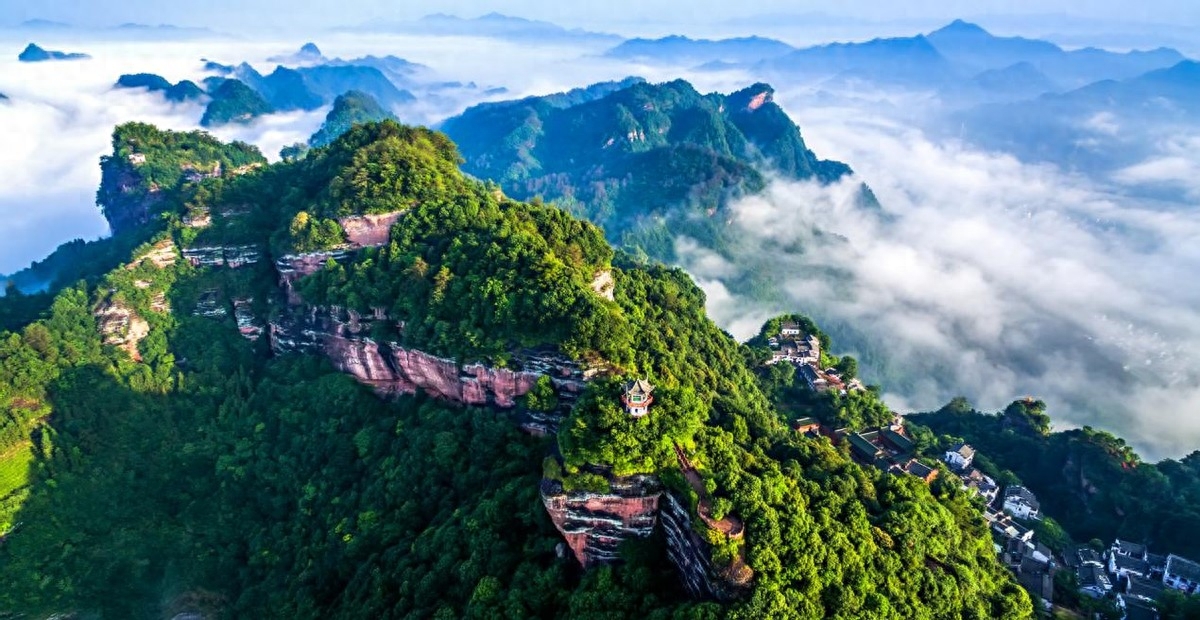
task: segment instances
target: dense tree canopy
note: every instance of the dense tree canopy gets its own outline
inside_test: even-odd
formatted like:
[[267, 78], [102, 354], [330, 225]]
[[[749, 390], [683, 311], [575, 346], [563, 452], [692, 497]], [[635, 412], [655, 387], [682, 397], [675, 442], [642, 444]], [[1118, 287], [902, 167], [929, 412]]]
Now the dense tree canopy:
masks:
[[[189, 610], [233, 617], [1023, 618], [1031, 614], [1029, 599], [996, 560], [981, 515], [957, 488], [859, 467], [832, 444], [795, 435], [752, 368], [755, 351], [737, 343], [704, 315], [704, 294], [684, 272], [615, 255], [596, 228], [550, 206], [517, 202], [457, 171], [455, 147], [442, 134], [385, 123], [361, 125], [304, 158], [233, 179], [204, 179], [160, 205], [167, 227], [95, 286], [81, 285], [59, 292], [46, 318], [0, 338], [0, 439], [0, 483], [17, 471], [21, 478], [0, 491], [8, 535], [0, 549], [0, 610], [41, 616], [69, 610], [120, 618], [161, 617]], [[260, 314], [289, 312], [271, 260], [302, 211], [318, 222], [352, 214], [404, 211], [383, 247], [361, 250], [298, 283], [308, 303], [385, 309], [401, 328], [384, 335], [433, 352], [501, 363], [520, 346], [549, 345], [601, 371], [553, 438], [523, 436], [504, 411], [458, 407], [419, 396], [384, 401], [312, 355], [269, 356], [264, 343], [242, 340], [231, 315], [193, 316], [200, 298], [253, 298]], [[594, 472], [655, 474], [695, 506], [679, 470], [676, 446], [692, 460], [718, 515], [734, 515], [745, 524], [745, 538], [716, 543], [711, 554], [719, 567], [743, 558], [755, 577], [743, 598], [723, 605], [686, 599], [657, 537], [625, 545], [622, 565], [582, 572], [554, 552], [560, 539], [537, 497], [539, 479], [561, 451], [561, 476], [584, 487], [604, 477]], [[266, 224], [236, 228], [268, 253], [258, 266], [235, 270], [192, 267], [186, 260], [162, 260], [198, 237], [180, 221], [199, 201], [222, 217]], [[94, 314], [117, 306], [148, 324], [135, 354], [104, 344]], [[635, 421], [616, 408], [617, 382], [627, 376], [646, 377], [658, 386], [651, 414]], [[592, 288], [593, 278], [607, 270], [616, 282], [613, 301]], [[554, 408], [543, 384], [522, 403], [542, 410]], [[212, 242], [231, 231], [213, 222]]]

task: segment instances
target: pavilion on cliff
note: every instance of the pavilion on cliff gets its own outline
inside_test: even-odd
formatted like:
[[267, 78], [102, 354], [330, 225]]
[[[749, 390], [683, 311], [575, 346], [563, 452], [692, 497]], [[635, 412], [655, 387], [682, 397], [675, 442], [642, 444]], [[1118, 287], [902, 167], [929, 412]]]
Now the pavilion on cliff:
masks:
[[647, 381], [640, 379], [625, 383], [623, 387], [623, 393], [620, 400], [628, 413], [635, 418], [647, 415], [650, 406], [653, 402], [652, 392], [656, 389]]

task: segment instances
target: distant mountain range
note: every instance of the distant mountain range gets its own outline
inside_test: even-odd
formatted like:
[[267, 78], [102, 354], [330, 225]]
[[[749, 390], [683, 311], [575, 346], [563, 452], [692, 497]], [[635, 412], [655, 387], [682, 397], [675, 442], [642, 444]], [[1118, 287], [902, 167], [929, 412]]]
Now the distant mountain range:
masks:
[[758, 37], [706, 40], [674, 35], [657, 39], [629, 39], [609, 49], [604, 55], [615, 59], [688, 65], [707, 70], [740, 69], [775, 81], [842, 84], [861, 82], [935, 92], [951, 108], [963, 108], [983, 103], [1007, 102], [1078, 88], [1103, 79], [1122, 80], [1174, 65], [1186, 59], [1180, 52], [1166, 47], [1147, 51], [1114, 52], [1095, 48], [1068, 50], [1048, 41], [1018, 37], [995, 36], [976, 24], [958, 20], [926, 34], [820, 45], [797, 49], [780, 40]]
[[125, 23], [113, 26], [101, 27], [85, 27], [59, 21], [40, 19], [30, 19], [10, 28], [17, 31], [32, 32], [52, 32], [61, 33], [71, 31], [85, 33], [89, 36], [108, 39], [133, 39], [154, 40], [210, 38], [228, 38], [228, 35], [205, 28], [176, 26], [168, 24], [151, 25], [138, 23]]
[[80, 60], [92, 58], [91, 56], [85, 53], [55, 51], [44, 49], [34, 43], [30, 43], [18, 56], [18, 60], [22, 62], [37, 62], [67, 60]]
[[599, 43], [608, 42], [613, 43], [621, 41], [621, 36], [578, 29], [570, 29], [545, 21], [532, 20], [496, 13], [491, 13], [475, 18], [465, 18], [440, 13], [425, 16], [415, 21], [398, 23], [368, 23], [349, 30], [395, 32], [441, 36], [476, 36], [533, 42], [561, 40], [590, 41]]
[[693, 39], [683, 36], [674, 35], [657, 39], [630, 39], [609, 50], [605, 55], [612, 58], [639, 61], [655, 61], [697, 65], [717, 62], [724, 63], [749, 63], [786, 54], [796, 50], [792, 46], [777, 40], [759, 37], [732, 38], [719, 40]]
[[1062, 93], [1048, 93], [1029, 100], [983, 105], [965, 110], [954, 116], [955, 126], [973, 141], [989, 148], [1011, 152], [1026, 160], [1054, 162], [1068, 169], [1102, 173], [1133, 164], [1150, 155], [1149, 149], [1163, 137], [1156, 132], [1174, 133], [1173, 127], [1200, 124], [1200, 62], [1185, 60], [1171, 66], [1121, 80], [1105, 80]]

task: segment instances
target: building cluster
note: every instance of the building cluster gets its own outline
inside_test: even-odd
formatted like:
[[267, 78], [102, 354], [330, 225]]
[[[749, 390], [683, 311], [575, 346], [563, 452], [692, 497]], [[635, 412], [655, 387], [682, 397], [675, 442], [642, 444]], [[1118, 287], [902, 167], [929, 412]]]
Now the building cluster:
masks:
[[1196, 594], [1200, 586], [1200, 563], [1174, 554], [1161, 555], [1150, 552], [1146, 545], [1118, 539], [1106, 551], [1101, 552], [1085, 547], [1072, 550], [1064, 557], [1065, 565], [1075, 572], [1081, 593], [1094, 598], [1113, 596], [1127, 618], [1133, 620], [1158, 618], [1154, 603], [1168, 587], [1189, 594]]
[[813, 418], [801, 418], [793, 423], [793, 427], [797, 432], [828, 436], [837, 446], [844, 442], [848, 444], [851, 457], [860, 464], [872, 466], [893, 474], [913, 475], [930, 484], [938, 475], [938, 470], [922, 463], [918, 460], [916, 446], [908, 435], [901, 416], [896, 415], [891, 424], [882, 427], [856, 432], [845, 429], [832, 429], [822, 425]]
[[767, 363], [790, 363], [795, 366], [798, 374], [803, 378], [810, 389], [818, 392], [835, 391], [842, 394], [852, 391], [860, 391], [866, 389], [858, 378], [845, 379], [835, 368], [821, 368], [821, 347], [819, 339], [814, 334], [804, 334], [799, 324], [792, 322], [784, 322], [778, 335], [770, 337], [768, 341], [772, 354]]
[[995, 481], [972, 466], [977, 452], [970, 446], [959, 443], [944, 452], [942, 459], [959, 478], [965, 488], [982, 497], [985, 503], [984, 516], [992, 532], [1001, 561], [1015, 573], [1020, 583], [1048, 609], [1053, 603], [1054, 575], [1061, 570], [1069, 570], [1074, 574], [1081, 594], [1095, 598], [1112, 597], [1127, 620], [1155, 620], [1159, 617], [1153, 603], [1167, 587], [1189, 594], [1200, 594], [1200, 563], [1172, 554], [1162, 555], [1151, 553], [1146, 546], [1117, 539], [1107, 551], [1100, 551], [1085, 546], [1069, 550], [1057, 559], [1049, 548], [1036, 541], [1034, 531], [1021, 523], [1041, 519], [1040, 504], [1035, 494], [1023, 485], [1008, 485], [1001, 494]]

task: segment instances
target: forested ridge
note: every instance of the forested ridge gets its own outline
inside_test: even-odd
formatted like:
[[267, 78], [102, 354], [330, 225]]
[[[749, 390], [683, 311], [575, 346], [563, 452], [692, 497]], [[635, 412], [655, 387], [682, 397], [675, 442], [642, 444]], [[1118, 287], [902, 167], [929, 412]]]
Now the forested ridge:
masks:
[[[685, 273], [612, 252], [596, 228], [548, 205], [519, 203], [457, 171], [458, 151], [444, 135], [387, 122], [361, 126], [293, 161], [183, 182], [159, 194], [147, 225], [157, 231], [100, 281], [62, 289], [44, 318], [0, 338], [0, 396], [7, 449], [29, 464], [27, 483], [5, 498], [6, 520], [14, 525], [0, 546], [0, 609], [36, 616], [75, 611], [117, 618], [160, 617], [188, 610], [216, 617], [1022, 618], [1032, 614], [1028, 597], [997, 562], [979, 511], [955, 484], [933, 484], [857, 466], [839, 447], [793, 434], [768, 385], [752, 371], [757, 353], [734, 340], [704, 316], [704, 295]], [[404, 211], [385, 246], [358, 251], [297, 283], [298, 292], [308, 304], [384, 309], [403, 325], [383, 336], [457, 357], [501, 364], [514, 347], [549, 346], [602, 369], [554, 437], [524, 436], [505, 411], [460, 407], [421, 396], [383, 400], [316, 356], [268, 354], [266, 343], [240, 338], [233, 317], [196, 317], [192, 311], [206, 290], [238, 291], [271, 316], [288, 311], [271, 266], [281, 254], [340, 245], [337, 228], [324, 240], [296, 221]], [[584, 571], [554, 551], [560, 539], [537, 496], [546, 456], [561, 452], [564, 479], [586, 488], [597, 470], [653, 474], [684, 496], [673, 445], [687, 451], [722, 507], [746, 522], [745, 539], [713, 549], [717, 564], [742, 554], [755, 576], [744, 596], [725, 605], [687, 598], [657, 536], [624, 545], [621, 564]], [[234, 241], [255, 244], [267, 254], [258, 265], [235, 270], [164, 259], [178, 247]], [[117, 306], [146, 320], [149, 333], [135, 345], [140, 361], [102, 339], [95, 314]], [[188, 160], [166, 144], [204, 144], [202, 135], [176, 135], [139, 125], [149, 168], [164, 174]], [[615, 387], [625, 377], [646, 377], [659, 386], [652, 415], [636, 421], [617, 408]], [[616, 284], [611, 302], [591, 289], [593, 277], [609, 270]], [[198, 233], [183, 221], [202, 212], [213, 216], [212, 226]]]

